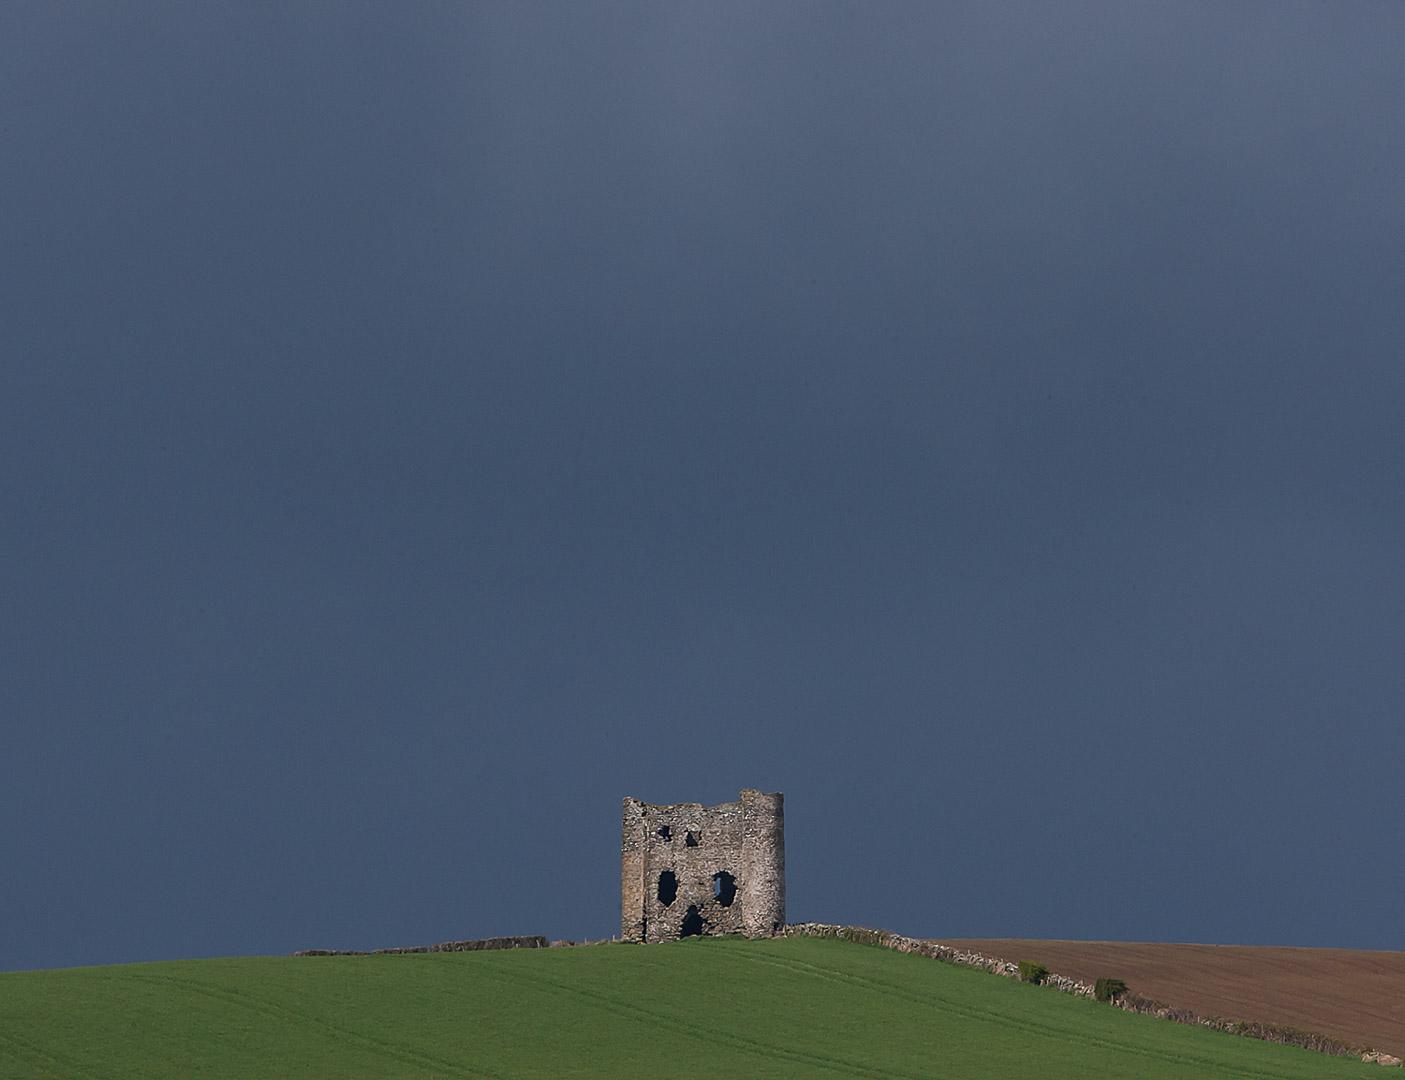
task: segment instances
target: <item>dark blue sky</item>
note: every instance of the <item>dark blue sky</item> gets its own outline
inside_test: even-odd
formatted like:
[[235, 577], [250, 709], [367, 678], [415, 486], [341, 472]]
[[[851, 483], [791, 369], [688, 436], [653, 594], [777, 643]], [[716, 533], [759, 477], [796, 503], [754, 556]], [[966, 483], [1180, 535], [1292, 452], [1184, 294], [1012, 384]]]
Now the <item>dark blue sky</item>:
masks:
[[1405, 803], [1398, 767], [1405, 749], [1405, 364], [1405, 6], [1395, 3], [552, 4], [75, 2], [11, 0], [0, 17], [0, 969], [530, 933], [599, 938], [617, 930], [619, 799], [727, 801], [744, 785], [786, 791], [791, 916], [942, 934], [1403, 947]]

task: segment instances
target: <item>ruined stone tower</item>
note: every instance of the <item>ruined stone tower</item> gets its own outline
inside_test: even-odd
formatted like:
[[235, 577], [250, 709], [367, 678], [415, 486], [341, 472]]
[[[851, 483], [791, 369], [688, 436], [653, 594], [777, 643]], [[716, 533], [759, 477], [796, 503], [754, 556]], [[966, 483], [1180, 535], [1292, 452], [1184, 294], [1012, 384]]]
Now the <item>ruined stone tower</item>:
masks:
[[656, 942], [697, 935], [740, 934], [755, 938], [779, 933], [785, 925], [784, 837], [783, 794], [743, 789], [739, 801], [710, 807], [695, 803], [653, 805], [628, 796], [623, 801], [621, 938], [629, 942]]

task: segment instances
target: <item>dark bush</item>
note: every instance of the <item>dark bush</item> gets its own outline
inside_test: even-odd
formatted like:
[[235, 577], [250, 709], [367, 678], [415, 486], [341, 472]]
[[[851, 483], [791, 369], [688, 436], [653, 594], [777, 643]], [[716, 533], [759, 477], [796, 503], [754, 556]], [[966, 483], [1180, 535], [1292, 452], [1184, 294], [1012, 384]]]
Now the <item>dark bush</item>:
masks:
[[1031, 961], [1019, 961], [1018, 966], [1021, 981], [1037, 985], [1041, 984], [1047, 977], [1049, 973], [1046, 967]]
[[1110, 1002], [1128, 991], [1124, 981], [1114, 978], [1100, 978], [1095, 981], [1095, 996], [1098, 1001], [1105, 1002]]

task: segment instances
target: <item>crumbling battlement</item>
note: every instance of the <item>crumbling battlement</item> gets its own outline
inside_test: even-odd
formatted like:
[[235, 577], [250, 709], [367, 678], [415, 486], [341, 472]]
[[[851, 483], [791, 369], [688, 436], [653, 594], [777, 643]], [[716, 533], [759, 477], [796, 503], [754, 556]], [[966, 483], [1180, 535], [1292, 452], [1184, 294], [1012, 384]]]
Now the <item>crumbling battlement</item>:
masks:
[[773, 936], [785, 930], [784, 825], [783, 794], [744, 789], [736, 802], [709, 807], [696, 803], [654, 805], [627, 796], [623, 801], [621, 939], [631, 942], [656, 942], [698, 935], [741, 934], [751, 937]]

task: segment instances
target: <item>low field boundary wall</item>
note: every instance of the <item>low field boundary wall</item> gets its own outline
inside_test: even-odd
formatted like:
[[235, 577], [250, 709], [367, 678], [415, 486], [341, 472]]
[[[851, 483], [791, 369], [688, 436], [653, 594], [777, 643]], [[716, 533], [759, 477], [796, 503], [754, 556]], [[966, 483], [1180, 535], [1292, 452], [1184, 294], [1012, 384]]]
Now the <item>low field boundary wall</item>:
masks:
[[385, 948], [369, 950], [308, 949], [296, 951], [292, 955], [298, 957], [323, 956], [358, 956], [456, 952], [524, 948], [546, 948], [551, 944], [546, 937], [534, 935], [529, 936], [501, 937], [452, 941], [429, 945]]
[[[1265, 1041], [1296, 1046], [1333, 1056], [1352, 1057], [1384, 1065], [1402, 1065], [1401, 1059], [1372, 1049], [1356, 1047], [1336, 1037], [1271, 1023], [1205, 1016], [1143, 997], [1129, 990], [1114, 997], [1108, 1004], [1119, 1009]], [[789, 936], [836, 938], [922, 956], [953, 964], [978, 968], [993, 974], [1019, 979], [1019, 962], [961, 949], [931, 940], [914, 938], [884, 930], [820, 923], [800, 923], [787, 926], [785, 933]], [[1050, 972], [1044, 976], [1041, 985], [1063, 992], [1091, 998], [1095, 997], [1094, 985]]]

